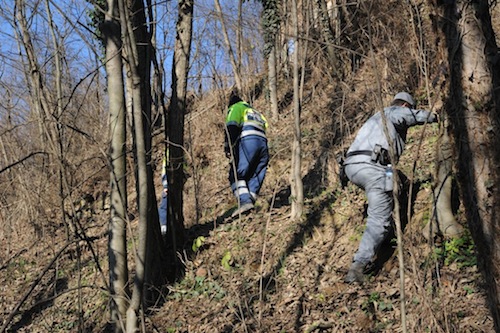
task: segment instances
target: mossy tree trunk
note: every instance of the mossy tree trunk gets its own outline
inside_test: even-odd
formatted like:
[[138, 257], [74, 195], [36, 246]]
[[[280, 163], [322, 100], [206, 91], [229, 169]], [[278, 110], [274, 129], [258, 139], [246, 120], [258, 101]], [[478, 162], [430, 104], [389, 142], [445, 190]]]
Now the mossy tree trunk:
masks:
[[271, 114], [274, 119], [278, 119], [279, 115], [278, 107], [277, 86], [277, 77], [278, 73], [277, 68], [277, 52], [276, 48], [278, 37], [277, 33], [280, 29], [280, 23], [279, 10], [277, 0], [261, 0], [263, 7], [261, 22], [263, 28], [264, 48], [264, 56], [267, 57], [268, 73], [268, 82], [269, 96], [271, 107]]

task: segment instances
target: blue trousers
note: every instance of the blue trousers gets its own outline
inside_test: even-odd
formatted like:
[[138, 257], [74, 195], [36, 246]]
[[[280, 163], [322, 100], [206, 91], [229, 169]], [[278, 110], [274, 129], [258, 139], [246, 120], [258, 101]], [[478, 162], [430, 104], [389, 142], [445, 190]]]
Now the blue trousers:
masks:
[[269, 155], [267, 143], [267, 139], [260, 136], [253, 135], [241, 138], [235, 155], [236, 175], [236, 180], [232, 162], [229, 172], [229, 180], [233, 192], [237, 198], [239, 198], [240, 204], [250, 203], [254, 203], [261, 189], [266, 173], [269, 160]]
[[160, 223], [160, 225], [167, 225], [167, 209], [168, 211], [167, 198], [168, 196], [164, 193], [162, 193], [162, 199], [158, 211]]

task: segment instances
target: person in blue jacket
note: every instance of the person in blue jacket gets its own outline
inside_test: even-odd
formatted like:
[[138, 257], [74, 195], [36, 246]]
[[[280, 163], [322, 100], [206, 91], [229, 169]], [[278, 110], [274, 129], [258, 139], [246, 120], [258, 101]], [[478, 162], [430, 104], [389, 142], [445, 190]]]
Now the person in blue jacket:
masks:
[[162, 163], [162, 172], [161, 176], [162, 188], [163, 188], [161, 196], [162, 196], [161, 202], [158, 211], [160, 223], [161, 231], [162, 235], [165, 235], [167, 231], [167, 226], [168, 204], [168, 190], [167, 167], [167, 162], [165, 156]]
[[421, 125], [427, 122], [438, 122], [437, 115], [428, 111], [415, 109], [415, 102], [412, 96], [406, 92], [396, 94], [391, 105], [383, 110], [386, 119], [387, 131], [394, 148], [394, 160], [390, 161], [389, 144], [384, 129], [384, 124], [381, 111], [375, 114], [361, 127], [346, 154], [344, 165], [345, 174], [351, 182], [365, 190], [368, 203], [366, 228], [361, 239], [359, 246], [345, 279], [346, 283], [363, 283], [365, 270], [371, 262], [383, 241], [392, 229], [393, 194], [392, 164], [396, 164], [404, 150], [408, 128], [417, 125]]
[[266, 131], [268, 127], [268, 123], [265, 117], [237, 95], [232, 93], [229, 99], [228, 110], [226, 121], [226, 132], [224, 148], [226, 157], [231, 160], [229, 174], [229, 180], [233, 193], [238, 200], [238, 204], [239, 208], [233, 213], [233, 217], [243, 213], [247, 213], [252, 210], [264, 180], [269, 162], [268, 141], [266, 135]]

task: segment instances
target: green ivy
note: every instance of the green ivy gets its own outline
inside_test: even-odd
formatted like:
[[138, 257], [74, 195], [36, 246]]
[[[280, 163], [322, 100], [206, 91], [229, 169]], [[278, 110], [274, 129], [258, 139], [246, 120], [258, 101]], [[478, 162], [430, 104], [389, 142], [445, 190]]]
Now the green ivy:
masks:
[[265, 57], [267, 57], [275, 45], [276, 37], [276, 33], [279, 29], [280, 25], [280, 21], [278, 5], [278, 0], [260, 0], [263, 6], [263, 9], [261, 19], [261, 25], [263, 29], [264, 49], [263, 53]]
[[103, 34], [101, 30], [101, 26], [104, 22], [105, 18], [105, 13], [108, 9], [107, 0], [86, 0], [89, 4], [93, 5], [87, 10], [87, 14], [89, 19], [88, 26], [92, 28], [95, 35], [100, 44], [100, 48], [103, 55], [105, 52], [105, 46], [104, 41]]
[[381, 297], [380, 293], [376, 292], [372, 292], [366, 301], [361, 306], [364, 311], [369, 312], [370, 312], [371, 307], [372, 308], [379, 311], [384, 311], [388, 310], [389, 311], [393, 309], [393, 304], [390, 302], [388, 302]]
[[440, 247], [436, 248], [435, 253], [438, 256], [444, 259], [444, 264], [448, 266], [453, 263], [456, 263], [459, 268], [466, 267], [471, 267], [477, 265], [477, 259], [475, 253], [475, 245], [469, 233], [465, 233], [462, 237], [458, 238], [454, 238], [446, 240]]
[[205, 237], [203, 236], [198, 236], [193, 242], [192, 246], [192, 250], [193, 252], [197, 252], [203, 245], [205, 241]]
[[201, 276], [197, 276], [193, 278], [186, 278], [174, 288], [173, 287], [174, 292], [168, 296], [170, 297], [168, 298], [177, 300], [184, 299], [189, 299], [201, 297], [205, 296], [211, 299], [220, 300], [226, 295], [225, 290], [215, 281], [207, 279]]

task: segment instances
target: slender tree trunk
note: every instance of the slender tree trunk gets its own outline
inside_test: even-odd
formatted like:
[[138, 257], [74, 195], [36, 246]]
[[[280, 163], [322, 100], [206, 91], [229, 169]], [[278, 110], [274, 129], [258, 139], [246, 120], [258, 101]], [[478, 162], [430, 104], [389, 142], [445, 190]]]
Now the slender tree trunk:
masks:
[[303, 195], [303, 185], [301, 169], [301, 143], [300, 120], [301, 107], [300, 102], [299, 77], [299, 50], [300, 50], [298, 38], [299, 31], [298, 26], [297, 4], [296, 0], [292, 0], [291, 10], [294, 40], [293, 61], [293, 79], [294, 95], [293, 99], [294, 103], [294, 140], [292, 146], [292, 160], [291, 189], [292, 202], [291, 209], [291, 218], [295, 220], [301, 218], [303, 211], [304, 198]]
[[242, 29], [243, 23], [243, 4], [244, 0], [238, 0], [238, 19], [236, 29], [236, 39], [237, 55], [236, 59], [237, 65], [237, 72], [241, 75], [242, 71], [243, 51], [243, 33]]
[[117, 19], [119, 16], [117, 0], [108, 0], [108, 9], [102, 29], [105, 41], [106, 51], [106, 62], [107, 82], [109, 101], [109, 121], [111, 141], [110, 152], [110, 187], [111, 215], [109, 229], [109, 273], [111, 300], [111, 321], [115, 328], [115, 332], [123, 332], [129, 295], [127, 286], [128, 278], [126, 229], [127, 209], [126, 152], [126, 113], [124, 92], [123, 69], [121, 49], [122, 45], [120, 24]]
[[221, 7], [219, 0], [215, 0], [214, 2], [218, 17], [221, 24], [222, 31], [225, 43], [226, 50], [228, 54], [229, 59], [233, 69], [234, 77], [236, 86], [239, 92], [243, 92], [243, 83], [239, 69], [238, 62], [235, 57], [234, 53], [224, 20]]
[[177, 256], [178, 246], [182, 246], [184, 241], [183, 191], [185, 178], [184, 169], [185, 158], [184, 145], [184, 120], [187, 106], [186, 97], [187, 81], [189, 69], [189, 62], [191, 49], [192, 29], [193, 12], [194, 0], [183, 0], [179, 2], [179, 13], [176, 30], [177, 37], [174, 48], [174, 53], [172, 77], [172, 94], [167, 117], [167, 133], [164, 135], [168, 138], [169, 152], [168, 170], [169, 192], [169, 216], [168, 221], [170, 226], [167, 237], [170, 242], [169, 247], [172, 251], [169, 256], [169, 260], [171, 264], [169, 271], [170, 278], [173, 278], [177, 273]]
[[273, 46], [269, 53], [268, 60], [268, 78], [269, 76], [268, 83], [270, 96], [271, 109], [271, 113], [274, 119], [278, 119], [279, 115], [278, 104], [277, 89], [277, 71], [276, 52], [276, 48], [277, 47]]
[[[54, 63], [53, 80], [55, 87], [55, 100], [52, 104], [54, 109], [53, 114], [56, 120], [55, 131], [57, 134], [57, 144], [56, 148], [58, 159], [59, 193], [61, 207], [65, 208], [65, 200], [71, 200], [72, 208], [74, 212], [73, 201], [71, 195], [72, 190], [67, 177], [66, 148], [70, 140], [66, 136], [64, 123], [66, 122], [64, 118], [63, 97], [63, 65], [62, 67], [64, 45], [59, 43], [61, 39], [57, 34], [57, 30], [55, 26], [49, 1], [45, 0], [45, 7], [47, 14], [47, 18], [53, 46], [53, 55]], [[79, 287], [77, 300], [78, 314], [78, 327], [81, 332], [83, 329], [83, 315], [82, 292]], [[77, 267], [80, 267], [81, 253], [80, 242], [76, 242], [77, 263]], [[75, 231], [78, 227], [84, 235], [84, 230], [77, 218], [73, 220]], [[78, 285], [81, 285], [81, 272], [79, 269], [78, 274]]]
[[462, 0], [443, 5], [445, 23], [444, 27], [447, 40], [449, 62], [451, 71], [451, 89], [449, 99], [450, 121], [457, 144], [459, 179], [471, 233], [477, 247], [479, 266], [484, 275], [489, 304], [496, 331], [500, 332], [500, 219], [500, 173], [500, 148], [498, 144], [500, 140], [500, 97], [498, 93], [500, 86], [500, 63], [493, 60], [498, 57], [498, 49], [492, 27], [488, 0], [475, 1]]
[[[33, 107], [36, 111], [39, 118], [41, 141], [50, 153], [49, 157], [53, 159], [53, 163], [57, 166], [58, 182], [60, 206], [61, 211], [65, 212], [65, 194], [63, 181], [64, 181], [62, 157], [62, 134], [60, 124], [57, 122], [48, 122], [54, 115], [57, 121], [60, 116], [57, 112], [52, 113], [49, 91], [46, 86], [41, 73], [35, 48], [30, 34], [26, 17], [26, 4], [24, 1], [16, 0], [16, 17], [18, 26], [21, 33], [22, 42], [28, 62], [28, 67], [26, 71], [26, 77], [28, 84], [31, 88], [30, 91]], [[66, 214], [61, 214], [62, 223], [66, 228], [66, 235], [69, 240], [70, 235], [75, 234], [75, 227], [67, 221]]]
[[65, 183], [64, 164], [65, 157], [64, 146], [64, 129], [62, 125], [62, 118], [63, 114], [62, 105], [62, 85], [61, 80], [62, 72], [60, 48], [55, 33], [54, 22], [53, 22], [49, 4], [47, 0], [46, 1], [46, 8], [51, 34], [54, 50], [54, 80], [56, 96], [55, 97], [55, 103], [53, 115], [56, 120], [55, 127], [55, 134], [57, 138], [54, 152], [56, 152], [59, 161], [58, 166], [59, 189], [60, 205], [63, 209], [66, 207], [65, 202], [66, 199], [64, 181]]
[[152, 61], [155, 57], [154, 50], [152, 47], [152, 32], [155, 26], [155, 20], [153, 11], [147, 10], [143, 0], [134, 0], [131, 13], [133, 30], [135, 34], [135, 43], [133, 44], [137, 50], [136, 64], [140, 82], [140, 101], [142, 121], [142, 139], [144, 143], [145, 174], [146, 192], [148, 197], [145, 209], [147, 217], [146, 244], [146, 250], [145, 281], [147, 288], [144, 296], [148, 306], [155, 303], [160, 295], [159, 292], [159, 287], [163, 285], [165, 281], [165, 250], [160, 231], [157, 205], [153, 175], [152, 160], [152, 131], [153, 127], [152, 116], [152, 106], [151, 69]]
[[339, 69], [337, 55], [335, 51], [335, 39], [332, 27], [330, 18], [325, 0], [316, 0], [317, 5], [320, 18], [321, 29], [323, 38], [326, 44], [326, 48], [329, 61], [334, 73], [338, 74]]
[[145, 68], [143, 62], [149, 63], [149, 59], [138, 46], [138, 42], [142, 42], [141, 30], [146, 25], [142, 0], [132, 0], [130, 7], [126, 0], [119, 0], [120, 20], [123, 32], [125, 49], [130, 72], [132, 108], [135, 150], [136, 170], [136, 186], [139, 221], [138, 234], [138, 240], [135, 253], [135, 274], [132, 294], [127, 312], [126, 332], [138, 332], [138, 319], [145, 309], [144, 299], [146, 295], [144, 288], [149, 281], [148, 272], [149, 263], [148, 238], [151, 220], [149, 214], [151, 202], [149, 183], [148, 160], [149, 148], [147, 130], [147, 115], [151, 113], [146, 109], [147, 105], [144, 101], [145, 93], [143, 77]]
[[277, 54], [276, 47], [278, 38], [276, 32], [280, 29], [279, 9], [277, 5], [277, 0], [263, 0], [263, 10], [261, 19], [264, 32], [264, 55], [267, 56], [268, 72], [268, 86], [270, 95], [271, 109], [272, 118], [277, 119], [279, 118], [277, 91]]

